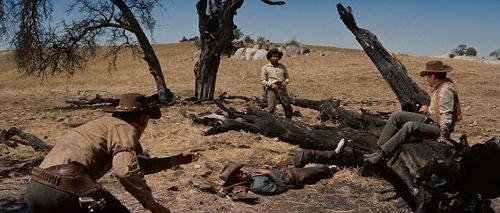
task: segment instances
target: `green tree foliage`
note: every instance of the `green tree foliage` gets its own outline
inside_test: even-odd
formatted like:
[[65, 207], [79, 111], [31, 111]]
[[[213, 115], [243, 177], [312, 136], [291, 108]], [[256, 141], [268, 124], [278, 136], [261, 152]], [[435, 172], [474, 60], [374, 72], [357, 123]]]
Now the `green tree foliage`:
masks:
[[292, 39], [291, 40], [286, 42], [285, 44], [286, 46], [290, 45], [294, 45], [299, 47], [302, 45], [294, 38]]
[[498, 60], [500, 60], [500, 49], [498, 49], [494, 51], [489, 54], [490, 57], [494, 57]]
[[477, 56], [477, 50], [473, 47], [467, 47], [467, 45], [463, 44], [461, 44], [456, 47], [458, 48], [453, 49], [452, 52], [454, 55], [459, 56]]
[[253, 44], [254, 42], [254, 40], [248, 35], [246, 35], [243, 39], [244, 43], [249, 44]]
[[241, 28], [237, 28], [233, 30], [234, 41], [235, 40], [240, 40], [241, 38], [242, 36], [243, 38], [243, 31], [242, 33]]

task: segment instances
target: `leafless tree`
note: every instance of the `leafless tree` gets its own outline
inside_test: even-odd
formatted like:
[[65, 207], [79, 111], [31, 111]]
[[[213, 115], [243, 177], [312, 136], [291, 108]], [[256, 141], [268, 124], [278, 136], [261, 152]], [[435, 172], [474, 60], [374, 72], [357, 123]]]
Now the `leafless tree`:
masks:
[[[212, 100], [214, 95], [217, 74], [222, 53], [226, 51], [228, 45], [234, 38], [233, 30], [238, 28], [233, 21], [236, 11], [241, 7], [245, 0], [199, 0], [196, 6], [199, 18], [199, 28], [201, 43], [201, 53], [198, 62], [196, 63], [194, 71], [196, 80], [195, 85], [195, 98], [198, 100]], [[284, 5], [285, 1], [278, 1], [260, 0], [263, 2], [270, 5]]]
[[125, 48], [131, 48], [136, 56], [141, 56], [148, 64], [150, 72], [155, 79], [161, 103], [168, 103], [173, 99], [173, 95], [166, 85], [159, 61], [143, 28], [152, 33], [156, 23], [152, 15], [152, 10], [156, 7], [162, 7], [159, 0], [73, 0], [67, 9], [67, 13], [78, 13], [78, 18], [68, 22], [64, 20], [54, 23], [52, 19], [53, 6], [51, 0], [0, 0], [0, 37], [8, 41], [14, 51], [14, 59], [21, 71], [26, 75], [39, 77], [44, 79], [55, 74], [66, 74], [71, 77], [76, 71], [84, 69], [89, 60], [98, 57], [99, 46], [107, 46], [105, 55], [110, 61], [108, 68], [115, 69], [118, 52]]

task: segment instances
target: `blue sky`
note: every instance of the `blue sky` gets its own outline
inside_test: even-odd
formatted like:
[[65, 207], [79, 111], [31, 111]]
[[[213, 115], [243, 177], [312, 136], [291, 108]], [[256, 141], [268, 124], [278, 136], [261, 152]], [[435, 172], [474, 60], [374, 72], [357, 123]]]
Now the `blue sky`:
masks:
[[[483, 0], [479, 1], [453, 0], [356, 0], [349, 1], [317, 0], [286, 0], [287, 4], [283, 6], [273, 6], [267, 5], [258, 0], [246, 0], [235, 17], [235, 24], [241, 29], [244, 34], [254, 37], [263, 36], [273, 42], [284, 42], [294, 39], [302, 43], [330, 46], [361, 49], [354, 36], [345, 26], [340, 19], [336, 7], [337, 2], [352, 7], [354, 16], [359, 27], [367, 29], [374, 33], [389, 51], [405, 53], [413, 55], [440, 55], [449, 53], [454, 48], [461, 44], [475, 47], [481, 56], [488, 56], [493, 50], [500, 49], [500, 0]], [[195, 7], [197, 0], [163, 0], [164, 10], [156, 10], [155, 15], [158, 25], [153, 35], [154, 43], [171, 43], [178, 42], [183, 36], [190, 37], [198, 35], [198, 18]], [[68, 1], [54, 0], [56, 16], [63, 16], [64, 7]]]
[[[454, 48], [462, 43], [476, 48], [480, 55], [487, 56], [494, 50], [500, 49], [500, 0], [467, 1], [463, 0], [372, 0], [360, 1], [306, 0], [286, 0], [287, 4], [283, 6], [270, 6], [263, 3], [259, 0], [246, 0], [235, 17], [235, 24], [241, 29], [244, 34], [254, 37], [263, 36], [275, 42], [284, 42], [294, 38], [302, 43], [361, 49], [350, 30], [349, 32], [340, 19], [336, 7], [337, 2], [352, 7], [354, 15], [359, 27], [367, 29], [374, 33], [389, 51], [405, 53], [413, 55], [439, 55], [448, 53]], [[159, 26], [154, 35], [155, 41], [161, 43], [169, 43], [178, 41], [183, 36], [189, 37], [197, 35], [197, 16], [195, 8], [196, 0], [164, 0], [166, 10], [157, 14]]]

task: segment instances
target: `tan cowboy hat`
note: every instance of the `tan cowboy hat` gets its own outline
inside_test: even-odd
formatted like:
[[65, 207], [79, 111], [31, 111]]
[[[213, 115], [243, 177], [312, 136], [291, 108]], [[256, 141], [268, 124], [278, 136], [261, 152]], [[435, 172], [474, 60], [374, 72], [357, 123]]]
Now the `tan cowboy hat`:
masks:
[[121, 113], [141, 111], [145, 111], [149, 114], [151, 119], [157, 119], [161, 118], [161, 112], [158, 104], [154, 103], [150, 103], [144, 95], [137, 93], [127, 93], [129, 94], [124, 94], [120, 96], [119, 103], [117, 106], [107, 106], [103, 108], [103, 111], [110, 113], [116, 112]]
[[430, 61], [426, 63], [425, 70], [420, 72], [420, 76], [422, 77], [433, 73], [445, 73], [450, 72], [454, 69], [453, 68], [447, 65], [443, 64], [443, 62], [438, 60], [433, 60], [435, 61]]
[[266, 57], [269, 61], [271, 57], [274, 53], [278, 53], [279, 55], [279, 59], [281, 59], [283, 55], [283, 52], [279, 51], [277, 48], [274, 48], [270, 49], [266, 55]]
[[229, 164], [224, 167], [220, 175], [218, 177], [225, 181], [223, 185], [225, 186], [232, 183], [235, 175], [237, 171], [241, 171], [239, 170], [245, 165], [244, 164], [237, 163], [231, 162]]

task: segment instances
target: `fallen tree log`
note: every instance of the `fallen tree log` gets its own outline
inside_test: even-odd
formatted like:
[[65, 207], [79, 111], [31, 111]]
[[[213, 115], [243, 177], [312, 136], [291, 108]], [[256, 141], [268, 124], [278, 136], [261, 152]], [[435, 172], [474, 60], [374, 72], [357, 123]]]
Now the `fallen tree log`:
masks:
[[66, 103], [73, 104], [77, 106], [85, 106], [101, 104], [107, 104], [118, 105], [119, 99], [111, 98], [105, 98], [98, 94], [96, 94], [95, 98], [89, 100], [89, 99], [84, 98], [77, 100], [72, 100], [66, 101]]
[[364, 135], [351, 129], [344, 130], [335, 127], [321, 126], [314, 126], [275, 116], [256, 107], [248, 107], [245, 112], [239, 112], [233, 109], [228, 109], [219, 102], [219, 106], [228, 113], [226, 116], [220, 115], [213, 115], [198, 117], [192, 117], [193, 122], [213, 127], [205, 132], [205, 135], [213, 135], [222, 133], [233, 130], [242, 130], [263, 135], [269, 137], [276, 137], [291, 144], [296, 144], [305, 149], [330, 150], [334, 150], [341, 139], [343, 138], [349, 141], [345, 149], [342, 161], [344, 165], [358, 166], [362, 164], [362, 155], [376, 150], [376, 144], [370, 141], [376, 140], [371, 134]]
[[[52, 147], [43, 142], [43, 141], [34, 135], [29, 133], [25, 133], [25, 132], [15, 127], [13, 127], [8, 130], [2, 130], [0, 133], [0, 143], [6, 144], [7, 146], [12, 147], [16, 147], [18, 143], [21, 144], [25, 145], [30, 146], [36, 151], [43, 152], [48, 152]], [[19, 137], [20, 139], [15, 138], [15, 136]]]
[[407, 111], [418, 112], [420, 104], [430, 104], [430, 99], [427, 93], [423, 90], [407, 75], [407, 71], [404, 65], [383, 47], [374, 34], [367, 30], [358, 27], [351, 11], [346, 10], [340, 3], [336, 5], [341, 19], [349, 30], [354, 34], [357, 40], [380, 72], [385, 80], [386, 80], [400, 102], [403, 111]]
[[321, 113], [320, 117], [323, 122], [330, 119], [341, 124], [341, 125], [352, 128], [359, 131], [368, 131], [381, 128], [385, 125], [385, 121], [365, 113], [355, 113], [351, 111], [346, 110], [340, 106], [340, 101], [333, 98], [329, 100], [320, 100], [320, 101], [304, 99], [300, 99], [294, 98], [292, 100], [292, 104], [300, 107], [313, 109], [318, 111]]

